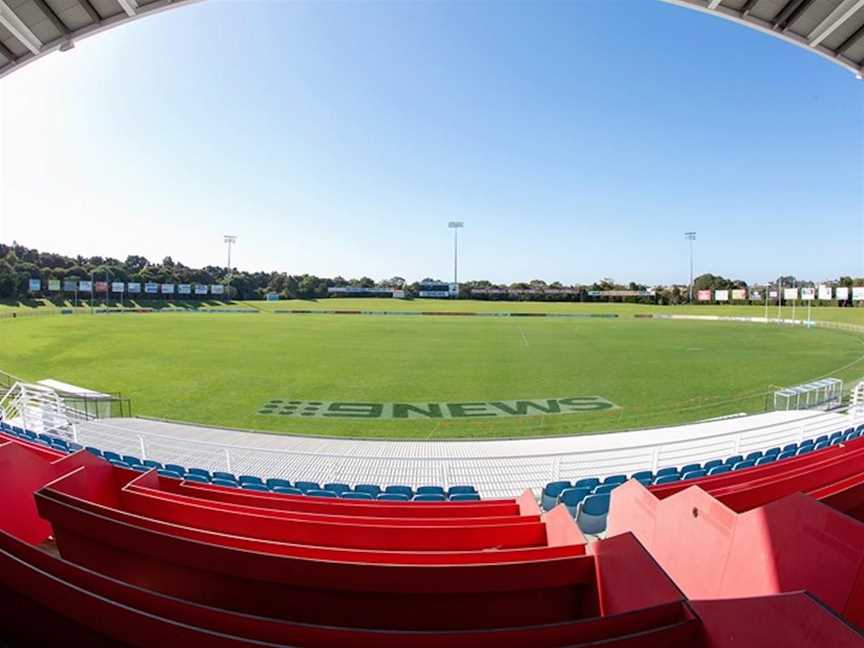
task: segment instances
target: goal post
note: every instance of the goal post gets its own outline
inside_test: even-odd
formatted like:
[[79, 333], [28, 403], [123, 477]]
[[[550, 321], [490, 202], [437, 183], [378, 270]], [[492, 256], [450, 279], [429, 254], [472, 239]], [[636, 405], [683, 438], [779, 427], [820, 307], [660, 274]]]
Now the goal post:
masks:
[[774, 392], [774, 411], [817, 409], [828, 410], [838, 407], [842, 404], [843, 386], [843, 381], [836, 378], [828, 378], [801, 385], [782, 389]]

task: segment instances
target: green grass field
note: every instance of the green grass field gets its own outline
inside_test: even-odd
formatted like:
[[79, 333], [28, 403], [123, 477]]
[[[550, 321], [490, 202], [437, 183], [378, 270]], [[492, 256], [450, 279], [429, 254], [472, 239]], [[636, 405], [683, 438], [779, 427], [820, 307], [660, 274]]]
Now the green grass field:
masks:
[[[135, 414], [284, 433], [407, 438], [453, 438], [542, 435], [596, 432], [690, 421], [742, 411], [764, 411], [765, 394], [780, 386], [796, 384], [827, 375], [853, 380], [864, 376], [864, 349], [860, 336], [848, 332], [746, 323], [635, 319], [632, 315], [653, 312], [762, 316], [761, 307], [698, 307], [675, 309], [629, 305], [353, 300], [312, 302], [251, 303], [254, 314], [179, 313], [29, 317], [0, 319], [0, 369], [30, 380], [50, 377], [102, 391], [119, 391], [132, 400]], [[356, 403], [433, 403], [456, 404], [579, 397], [600, 396], [617, 405], [615, 409], [565, 414], [463, 418], [330, 418], [260, 412], [271, 400]], [[295, 315], [274, 314], [273, 309], [358, 308], [369, 310], [564, 311], [619, 314], [618, 319]], [[815, 308], [819, 318], [864, 323], [864, 309]]]

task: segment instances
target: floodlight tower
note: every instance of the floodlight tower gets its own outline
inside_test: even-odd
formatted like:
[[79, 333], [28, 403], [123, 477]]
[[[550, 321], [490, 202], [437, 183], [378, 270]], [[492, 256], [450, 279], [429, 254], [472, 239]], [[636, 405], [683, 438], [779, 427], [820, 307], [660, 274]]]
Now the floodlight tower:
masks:
[[454, 233], [454, 284], [458, 285], [458, 230], [464, 227], [464, 223], [461, 221], [450, 221], [448, 224], [448, 228], [453, 229]]
[[231, 248], [234, 243], [236, 243], [238, 237], [235, 235], [224, 235], [224, 241], [227, 245], [227, 256], [228, 282], [227, 287], [228, 297], [230, 300], [230, 287], [232, 275], [231, 256]]
[[693, 300], [694, 265], [694, 246], [696, 238], [696, 232], [685, 232], [685, 240], [689, 241], [690, 257], [690, 270], [689, 293], [689, 303], [692, 304]]

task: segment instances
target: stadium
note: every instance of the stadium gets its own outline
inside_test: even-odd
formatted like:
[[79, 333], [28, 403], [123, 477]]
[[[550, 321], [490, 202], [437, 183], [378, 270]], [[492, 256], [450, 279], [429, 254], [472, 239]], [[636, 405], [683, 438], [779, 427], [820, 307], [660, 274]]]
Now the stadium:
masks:
[[[693, 272], [693, 232], [689, 232], [691, 280], [667, 285], [460, 282], [457, 271], [459, 223], [453, 221], [453, 281], [349, 279], [236, 270], [230, 260], [237, 236], [225, 236], [228, 264], [193, 268], [179, 262], [64, 255], [0, 242], [0, 590], [0, 645], [175, 646], [671, 646], [717, 648], [777, 646], [864, 646], [864, 279], [742, 281]], [[191, 2], [183, 0], [0, 0], [0, 79], [64, 54], [85, 38]], [[841, 66], [857, 84], [864, 70], [864, 0], [665, 0], [673, 5], [773, 36]]]

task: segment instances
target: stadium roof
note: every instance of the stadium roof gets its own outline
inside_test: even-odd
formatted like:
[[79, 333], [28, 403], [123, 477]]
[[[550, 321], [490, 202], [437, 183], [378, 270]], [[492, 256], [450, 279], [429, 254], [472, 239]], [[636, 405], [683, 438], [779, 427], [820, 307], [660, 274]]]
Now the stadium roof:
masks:
[[861, 78], [864, 73], [864, 0], [663, 0], [669, 3], [709, 13], [764, 32], [805, 48], [853, 71]]
[[[0, 0], [0, 78], [42, 55], [58, 50], [64, 51], [73, 47], [76, 40], [161, 10], [181, 6], [198, 0]], [[864, 70], [864, 0], [664, 0], [670, 3], [710, 13], [762, 31], [806, 48], [850, 69], [861, 77]]]
[[39, 57], [56, 50], [65, 51], [74, 47], [75, 41], [129, 21], [167, 9], [182, 6], [197, 0], [0, 0], [0, 78]]

